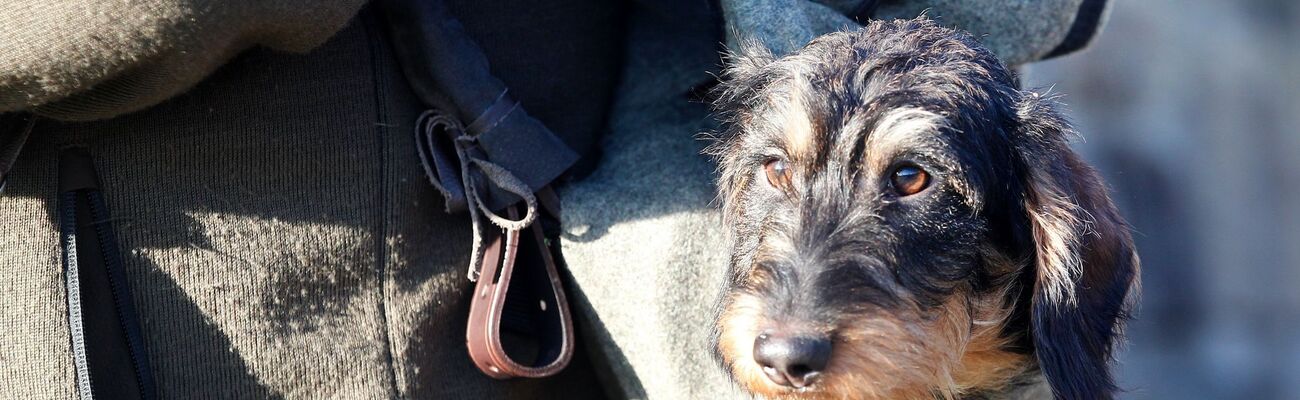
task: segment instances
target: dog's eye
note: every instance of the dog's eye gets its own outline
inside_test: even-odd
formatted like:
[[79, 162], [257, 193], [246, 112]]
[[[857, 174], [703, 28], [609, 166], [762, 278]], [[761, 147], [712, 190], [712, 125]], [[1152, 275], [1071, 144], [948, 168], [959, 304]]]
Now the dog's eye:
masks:
[[765, 163], [764, 168], [769, 183], [774, 187], [784, 189], [788, 188], [790, 184], [792, 172], [787, 162], [780, 159], [774, 159]]
[[920, 192], [928, 186], [930, 180], [929, 175], [925, 170], [913, 165], [904, 165], [895, 169], [891, 176], [891, 184], [896, 192], [902, 196], [909, 196]]

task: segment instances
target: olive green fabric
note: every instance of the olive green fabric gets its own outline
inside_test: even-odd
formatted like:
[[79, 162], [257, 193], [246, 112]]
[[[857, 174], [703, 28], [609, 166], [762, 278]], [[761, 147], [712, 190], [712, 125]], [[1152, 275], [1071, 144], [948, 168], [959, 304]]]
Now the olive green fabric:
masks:
[[696, 135], [714, 127], [708, 105], [689, 99], [688, 90], [717, 74], [719, 33], [709, 27], [687, 28], [673, 23], [691, 16], [633, 12], [625, 77], [616, 97], [601, 165], [586, 179], [568, 184], [561, 192], [565, 208], [563, 250], [576, 285], [575, 302], [591, 340], [585, 342], [617, 397], [639, 399], [710, 399], [749, 398], [738, 393], [714, 361], [708, 340], [712, 327], [712, 311], [725, 273], [727, 248], [723, 240], [720, 214], [710, 206], [715, 187], [712, 162], [700, 152], [705, 144]]
[[[907, 0], [903, 1], [880, 1], [873, 19], [911, 19], [923, 13], [945, 25], [970, 32], [1009, 65], [1018, 65], [1041, 59], [1050, 53], [1065, 40], [1084, 0], [1050, 0], [1028, 1], [988, 0]], [[863, 0], [721, 0], [722, 9], [726, 17], [731, 48], [742, 39], [759, 41], [779, 56], [801, 47], [816, 36], [839, 30], [857, 28], [859, 24], [844, 14], [854, 12]]]
[[441, 199], [424, 178], [413, 144], [412, 124], [420, 109], [406, 89], [374, 21], [362, 17], [326, 44], [304, 57], [259, 49], [239, 57], [187, 93], [145, 111], [103, 121], [82, 123], [39, 121], [0, 201], [0, 301], [0, 398], [69, 398], [74, 388], [57, 230], [52, 221], [58, 148], [70, 145], [86, 145], [94, 157], [110, 207], [161, 398], [589, 398], [603, 395], [582, 353], [567, 372], [552, 379], [496, 381], [476, 371], [463, 346], [470, 283], [465, 277], [470, 231], [465, 217], [444, 215]]
[[[90, 1], [59, 1], [21, 0], [0, 2], [0, 82], [0, 111], [32, 110], [44, 116], [62, 120], [89, 120], [106, 118], [146, 108], [188, 89], [238, 53], [258, 45], [285, 51], [304, 52], [313, 49], [341, 27], [364, 4], [365, 0], [330, 0], [325, 2], [296, 0], [213, 2], [196, 0]], [[1043, 58], [1065, 38], [1083, 0], [1009, 1], [1001, 0], [912, 0], [883, 2], [876, 14], [876, 18], [911, 18], [925, 11], [945, 24], [971, 31], [1011, 65]], [[730, 30], [737, 35], [756, 38], [780, 54], [796, 48], [817, 35], [855, 25], [844, 13], [851, 12], [862, 0], [722, 0]]]
[[[597, 370], [619, 397], [639, 399], [745, 399], [751, 396], [740, 394], [715, 361], [709, 343], [715, 306], [725, 280], [728, 250], [719, 212], [710, 205], [715, 196], [714, 164], [700, 152], [707, 143], [699, 140], [699, 133], [715, 129], [707, 104], [692, 102], [686, 93], [719, 72], [718, 48], [713, 45], [723, 40], [715, 31], [686, 29], [672, 22], [692, 17], [667, 13], [633, 12], [624, 80], [616, 98], [601, 164], [587, 179], [569, 184], [561, 192], [565, 207], [563, 249], [576, 285], [576, 305], [592, 340], [585, 343], [592, 351]], [[760, 29], [814, 32], [839, 13], [817, 3], [798, 1], [778, 12], [768, 9], [768, 17], [792, 17], [785, 21], [796, 26], [773, 23]], [[1042, 398], [1041, 386], [1023, 394], [1024, 398]], [[739, 3], [723, 0], [723, 11]], [[975, 8], [951, 6], [966, 12]]]
[[35, 0], [7, 0], [0, 3], [0, 112], [32, 109], [44, 116], [68, 120], [84, 120], [106, 118], [151, 106], [188, 89], [243, 50], [259, 45], [284, 51], [305, 52], [319, 45], [340, 29], [356, 12], [366, 0], [272, 0], [244, 1], [162, 0], [115, 1], [111, 0], [53, 1]]
[[1063, 42], [1069, 33], [1084, 0], [1047, 0], [1025, 1], [989, 0], [910, 0], [899, 2], [883, 2], [874, 17], [880, 19], [912, 18], [923, 13], [937, 20], [942, 24], [970, 32], [996, 55], [1009, 65], [1018, 65], [1042, 59]]
[[465, 216], [443, 214], [441, 200], [422, 174], [414, 148], [411, 123], [420, 110], [404, 86], [374, 22], [365, 17], [307, 56], [256, 50], [239, 57], [187, 93], [141, 112], [92, 123], [39, 122], [0, 202], [0, 342], [0, 397], [68, 398], [73, 384], [53, 200], [58, 147], [70, 144], [87, 144], [99, 165], [162, 397], [417, 398], [592, 398], [608, 394], [618, 398], [707, 399], [741, 398], [714, 363], [706, 341], [726, 262], [719, 214], [709, 204], [714, 195], [712, 164], [701, 154], [697, 133], [713, 128], [707, 105], [688, 100], [687, 91], [717, 73], [719, 36], [712, 26], [682, 27], [678, 21], [708, 19], [634, 9], [625, 74], [616, 98], [602, 161], [589, 178], [564, 186], [564, 244], [581, 347], [570, 370], [553, 379], [496, 381], [479, 374], [465, 354], [464, 333], [469, 284], [465, 277], [470, 234]]

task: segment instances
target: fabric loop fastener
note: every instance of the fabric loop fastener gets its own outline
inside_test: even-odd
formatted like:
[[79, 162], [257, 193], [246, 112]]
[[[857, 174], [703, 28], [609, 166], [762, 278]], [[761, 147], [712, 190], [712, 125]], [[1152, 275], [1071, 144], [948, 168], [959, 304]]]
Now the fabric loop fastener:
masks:
[[[387, 19], [394, 50], [414, 94], [431, 109], [418, 117], [415, 129], [417, 150], [428, 178], [444, 197], [447, 212], [469, 211], [474, 234], [468, 278], [476, 282], [466, 325], [466, 347], [475, 366], [488, 376], [500, 379], [520, 377], [537, 378], [555, 375], [567, 365], [575, 348], [571, 314], [557, 267], [559, 245], [546, 238], [537, 220], [555, 221], [561, 216], [551, 184], [578, 160], [578, 154], [509, 96], [504, 82], [492, 75], [486, 55], [442, 0], [387, 0], [378, 2]], [[533, 355], [507, 353], [506, 348], [537, 350]]]
[[[468, 211], [474, 232], [468, 276], [471, 281], [478, 280], [483, 254], [484, 218], [501, 229], [508, 231], [520, 231], [532, 224], [537, 218], [538, 202], [534, 192], [541, 189], [532, 187], [514, 171], [490, 159], [491, 149], [485, 148], [483, 138], [518, 108], [518, 104], [503, 91], [495, 103], [466, 128], [454, 117], [438, 109], [427, 110], [417, 119], [415, 133], [421, 163], [429, 180], [445, 198], [448, 212]], [[521, 200], [524, 204], [525, 214], [517, 220], [503, 217], [498, 211]], [[551, 179], [545, 179], [542, 186]]]

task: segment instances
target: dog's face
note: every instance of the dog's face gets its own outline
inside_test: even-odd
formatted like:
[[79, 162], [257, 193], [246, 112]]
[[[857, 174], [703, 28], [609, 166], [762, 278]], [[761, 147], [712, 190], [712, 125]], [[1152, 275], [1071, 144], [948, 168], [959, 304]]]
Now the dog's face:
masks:
[[1098, 176], [1067, 147], [1070, 129], [1046, 98], [1016, 90], [1012, 74], [968, 36], [920, 19], [872, 24], [860, 30], [823, 36], [795, 53], [778, 60], [752, 49], [733, 58], [716, 105], [728, 124], [711, 150], [720, 163], [720, 198], [733, 241], [729, 281], [719, 306], [714, 342], [717, 356], [736, 382], [750, 392], [770, 397], [845, 398], [913, 398], [966, 396], [1003, 391], [1035, 381], [1040, 370], [1059, 397], [1104, 399], [1114, 390], [1106, 365], [1137, 276], [1137, 261], [1126, 226], [1116, 212]]

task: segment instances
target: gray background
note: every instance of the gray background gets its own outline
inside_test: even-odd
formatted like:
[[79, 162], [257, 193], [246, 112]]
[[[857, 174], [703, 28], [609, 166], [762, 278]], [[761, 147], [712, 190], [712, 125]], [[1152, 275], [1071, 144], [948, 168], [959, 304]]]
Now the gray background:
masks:
[[1130, 343], [1119, 357], [1119, 379], [1129, 398], [1203, 398], [1298, 399], [1300, 393], [1300, 271], [1300, 135], [1300, 2], [1289, 0], [1117, 0], [1107, 28], [1089, 51], [1032, 66], [1026, 71], [1026, 87], [1050, 87], [1062, 94], [1085, 139], [1075, 146], [1099, 167], [1112, 185], [1121, 208], [1134, 225], [1143, 264], [1144, 295], [1138, 319], [1129, 326]]

